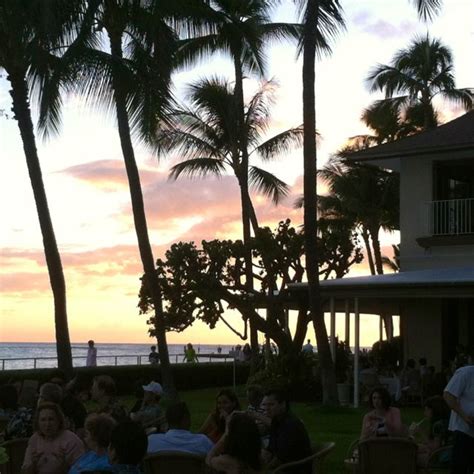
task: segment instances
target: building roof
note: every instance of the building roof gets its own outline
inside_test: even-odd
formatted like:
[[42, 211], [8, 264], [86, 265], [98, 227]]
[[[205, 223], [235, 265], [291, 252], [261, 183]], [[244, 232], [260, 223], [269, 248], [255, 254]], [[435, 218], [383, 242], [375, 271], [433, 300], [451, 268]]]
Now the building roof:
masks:
[[[376, 298], [380, 299], [389, 298], [438, 298], [453, 297], [474, 298], [474, 266], [464, 268], [449, 268], [412, 271], [381, 275], [354, 277], [320, 281], [321, 295], [325, 297], [356, 298]], [[290, 299], [299, 299], [307, 297], [308, 287], [307, 283], [290, 284], [288, 291]]]
[[348, 159], [358, 161], [384, 160], [436, 152], [437, 154], [464, 150], [474, 150], [474, 110], [463, 115], [434, 129], [423, 132], [392, 142], [373, 147], [353, 153]]

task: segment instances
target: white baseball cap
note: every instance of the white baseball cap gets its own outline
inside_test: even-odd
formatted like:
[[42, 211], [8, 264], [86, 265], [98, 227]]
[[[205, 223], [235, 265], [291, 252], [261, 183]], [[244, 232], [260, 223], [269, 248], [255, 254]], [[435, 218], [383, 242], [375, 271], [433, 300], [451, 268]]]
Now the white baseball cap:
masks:
[[158, 395], [162, 395], [163, 393], [163, 389], [160, 383], [158, 383], [154, 381], [153, 381], [146, 385], [142, 386], [143, 390], [149, 392], [151, 392]]

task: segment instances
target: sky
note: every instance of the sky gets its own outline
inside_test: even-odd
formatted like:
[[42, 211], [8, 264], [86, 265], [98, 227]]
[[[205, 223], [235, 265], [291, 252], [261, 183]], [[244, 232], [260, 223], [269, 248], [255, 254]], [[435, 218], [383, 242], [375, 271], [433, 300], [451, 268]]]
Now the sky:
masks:
[[[60, 135], [37, 143], [50, 210], [66, 278], [70, 335], [74, 343], [93, 339], [100, 342], [148, 342], [146, 316], [138, 316], [137, 297], [142, 270], [134, 230], [127, 182], [114, 117], [86, 107], [81, 97], [69, 96], [64, 100], [63, 123]], [[333, 44], [333, 54], [318, 61], [316, 68], [317, 126], [322, 138], [318, 153], [320, 166], [351, 136], [367, 131], [360, 120], [361, 111], [381, 95], [369, 93], [363, 79], [376, 63], [387, 64], [397, 50], [407, 46], [416, 35], [430, 34], [441, 39], [453, 52], [457, 87], [474, 87], [474, 22], [474, 2], [470, 0], [445, 0], [441, 15], [428, 25], [419, 21], [409, 0], [343, 0], [347, 28]], [[53, 301], [44, 256], [40, 231], [17, 123], [0, 113], [0, 341], [54, 341]], [[160, 257], [173, 242], [219, 238], [240, 238], [241, 232], [238, 186], [232, 175], [217, 179], [168, 181], [168, 171], [178, 157], [156, 158], [137, 144], [136, 149], [154, 258]], [[301, 61], [296, 59], [294, 45], [274, 44], [268, 47], [268, 68], [266, 79], [274, 78], [279, 83], [270, 134], [301, 124]], [[302, 223], [301, 211], [293, 209], [293, 202], [302, 192], [302, 150], [288, 154], [276, 162], [263, 165], [291, 185], [291, 195], [276, 208], [261, 196], [253, 195], [259, 222], [274, 228], [280, 220], [290, 217], [296, 226]], [[174, 79], [177, 97], [182, 97], [188, 83], [202, 77], [217, 75], [233, 79], [233, 65], [225, 57], [216, 57], [190, 70], [177, 73]], [[200, 323], [182, 333], [168, 333], [168, 343], [237, 344], [235, 336], [221, 324], [212, 332]], [[378, 338], [378, 319], [370, 315], [362, 315], [361, 345], [368, 345]], [[2, 71], [0, 75], [0, 107], [8, 116], [11, 106], [8, 83]], [[274, 21], [294, 21], [293, 3], [285, 0], [274, 16]], [[462, 113], [459, 109], [438, 104], [443, 119], [448, 120]], [[247, 78], [245, 85], [247, 97], [259, 84], [255, 78]], [[382, 242], [386, 249], [398, 240], [398, 235], [382, 235]], [[351, 275], [368, 274], [367, 266], [362, 264]], [[337, 333], [344, 335], [342, 316], [337, 322]], [[241, 329], [242, 322], [235, 315], [230, 320]], [[315, 341], [311, 326], [307, 336]]]

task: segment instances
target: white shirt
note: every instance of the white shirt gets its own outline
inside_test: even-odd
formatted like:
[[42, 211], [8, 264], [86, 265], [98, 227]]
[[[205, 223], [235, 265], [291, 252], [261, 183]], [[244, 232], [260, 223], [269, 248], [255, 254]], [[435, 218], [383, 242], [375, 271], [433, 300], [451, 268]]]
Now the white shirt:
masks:
[[[460, 406], [463, 411], [470, 416], [474, 416], [474, 366], [466, 366], [458, 369], [448, 383], [444, 390], [457, 398]], [[453, 411], [451, 411], [449, 426], [449, 431], [460, 431], [474, 438], [474, 425], [468, 425], [458, 414]]]
[[206, 456], [213, 446], [212, 442], [205, 434], [194, 434], [187, 430], [171, 429], [164, 433], [153, 434], [148, 437], [148, 444], [147, 453], [153, 453], [161, 451], [176, 451]]
[[88, 350], [87, 355], [86, 366], [89, 367], [93, 367], [97, 366], [97, 349], [94, 347], [89, 347]]

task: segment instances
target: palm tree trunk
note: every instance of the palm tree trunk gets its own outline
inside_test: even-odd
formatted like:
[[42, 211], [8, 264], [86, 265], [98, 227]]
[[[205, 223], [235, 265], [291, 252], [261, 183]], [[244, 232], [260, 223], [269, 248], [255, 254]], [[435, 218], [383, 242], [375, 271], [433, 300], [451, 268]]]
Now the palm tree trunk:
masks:
[[366, 248], [367, 253], [367, 257], [371, 274], [371, 275], [375, 275], [376, 274], [373, 256], [369, 235], [368, 231], [364, 228], [363, 228], [361, 232], [362, 237]]
[[334, 366], [330, 350], [321, 301], [319, 282], [319, 275], [317, 241], [317, 178], [316, 174], [317, 166], [316, 139], [315, 84], [315, 66], [316, 40], [319, 11], [319, 5], [318, 0], [308, 0], [307, 4], [306, 21], [304, 25], [303, 38], [303, 109], [304, 131], [304, 214], [306, 269], [309, 287], [309, 307], [316, 335], [318, 351], [321, 369], [324, 404], [337, 404], [337, 396]]
[[[249, 293], [253, 292], [253, 270], [252, 257], [250, 245], [251, 233], [251, 217], [250, 206], [251, 202], [248, 185], [248, 179], [249, 159], [247, 145], [247, 137], [245, 127], [245, 119], [243, 89], [243, 78], [241, 62], [241, 52], [238, 47], [233, 53], [234, 60], [235, 80], [235, 87], [234, 92], [236, 99], [239, 117], [238, 119], [241, 159], [241, 164], [239, 172], [239, 179], [241, 191], [242, 218], [243, 228], [243, 240], [245, 247], [245, 264], [246, 288]], [[251, 365], [252, 371], [256, 370], [256, 362], [259, 349], [258, 344], [258, 332], [250, 319], [250, 340], [252, 352]]]
[[379, 228], [375, 226], [369, 229], [370, 236], [372, 241], [375, 263], [375, 267], [378, 275], [383, 274], [383, 262], [382, 258], [379, 238], [378, 236], [379, 232]]
[[155, 313], [154, 318], [154, 324], [157, 340], [163, 386], [165, 392], [169, 398], [176, 399], [177, 395], [170, 363], [166, 335], [161, 292], [155, 268], [155, 264], [148, 233], [146, 217], [140, 179], [132, 142], [127, 109], [126, 105], [127, 101], [126, 93], [123, 86], [117, 64], [122, 58], [121, 32], [114, 33], [109, 31], [109, 35], [112, 56], [114, 60], [112, 68], [112, 77], [119, 135], [129, 184], [135, 227], [141, 259], [145, 275], [146, 282], [152, 298]]
[[73, 366], [68, 326], [66, 295], [66, 287], [61, 260], [50, 215], [40, 164], [35, 141], [34, 130], [29, 106], [28, 90], [24, 73], [8, 75], [12, 87], [11, 94], [13, 101], [13, 111], [18, 122], [31, 183], [41, 230], [46, 260], [51, 287], [53, 292], [57, 354], [58, 360], [58, 367], [68, 375], [72, 375]]

